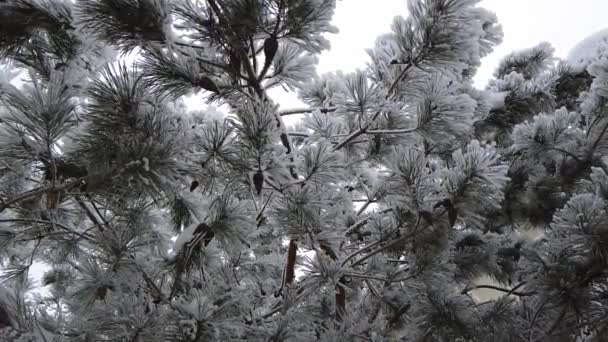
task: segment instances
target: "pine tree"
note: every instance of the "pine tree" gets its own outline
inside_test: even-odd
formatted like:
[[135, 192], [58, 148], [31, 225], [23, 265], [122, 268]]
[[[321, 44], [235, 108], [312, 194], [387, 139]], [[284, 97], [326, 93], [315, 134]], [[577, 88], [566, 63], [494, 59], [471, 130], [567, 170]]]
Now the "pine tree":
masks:
[[[486, 90], [475, 89], [472, 80], [483, 58], [503, 39], [496, 17], [472, 0], [411, 0], [408, 18], [395, 17], [391, 32], [378, 38], [365, 71], [316, 75], [316, 57], [330, 46], [324, 35], [333, 32], [334, 0], [7, 0], [0, 2], [0, 104], [0, 256], [3, 270], [0, 292], [0, 340], [17, 341], [571, 341], [603, 341], [608, 325], [608, 64], [602, 57], [579, 65], [557, 60], [547, 42], [504, 58]], [[283, 109], [267, 92], [277, 86], [298, 94], [306, 109]], [[32, 293], [31, 270], [34, 263], [47, 266], [39, 292]], [[183, 97], [194, 95], [216, 106], [189, 111]], [[304, 119], [289, 128], [283, 118], [299, 113]]]

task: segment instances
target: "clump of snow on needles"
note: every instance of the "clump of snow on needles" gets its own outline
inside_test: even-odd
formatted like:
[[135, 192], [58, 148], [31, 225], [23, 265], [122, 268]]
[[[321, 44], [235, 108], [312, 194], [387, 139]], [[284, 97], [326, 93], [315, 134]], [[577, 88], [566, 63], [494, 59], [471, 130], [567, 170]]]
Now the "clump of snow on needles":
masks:
[[175, 242], [175, 244], [172, 250], [175, 253], [179, 253], [185, 244], [193, 240], [194, 236], [194, 233], [199, 224], [200, 223], [195, 223], [190, 225], [190, 226], [186, 228], [180, 233]]
[[571, 65], [582, 70], [588, 67], [593, 62], [603, 58], [608, 58], [608, 29], [604, 29], [586, 38], [576, 45], [569, 53], [567, 59]]

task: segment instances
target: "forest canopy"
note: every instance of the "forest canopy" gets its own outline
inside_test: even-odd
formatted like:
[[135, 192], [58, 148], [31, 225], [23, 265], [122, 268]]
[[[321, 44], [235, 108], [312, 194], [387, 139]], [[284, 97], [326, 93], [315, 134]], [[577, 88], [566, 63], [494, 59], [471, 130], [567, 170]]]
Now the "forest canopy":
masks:
[[[390, 29], [368, 48], [369, 62], [363, 70], [317, 74], [318, 54], [330, 48], [335, 0], [3, 0], [0, 9], [0, 341], [127, 341], [498, 341], [604, 341], [608, 332], [608, 63], [602, 38], [580, 45], [596, 52], [567, 60], [556, 59], [552, 45], [544, 42], [504, 57], [485, 89], [475, 88], [473, 79], [483, 60], [502, 40], [502, 29], [493, 13], [478, 6], [478, 0], [409, 0], [407, 18], [396, 16]], [[268, 92], [276, 87], [297, 95], [305, 108], [283, 108]], [[208, 105], [189, 109], [185, 97], [203, 98]], [[32, 265], [44, 265], [45, 273], [33, 282]]]

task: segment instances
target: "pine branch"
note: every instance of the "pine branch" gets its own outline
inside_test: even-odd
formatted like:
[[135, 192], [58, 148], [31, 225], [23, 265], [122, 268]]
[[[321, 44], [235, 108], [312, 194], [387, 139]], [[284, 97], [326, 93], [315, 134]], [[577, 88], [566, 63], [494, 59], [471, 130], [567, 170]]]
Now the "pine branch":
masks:
[[257, 73], [258, 71], [257, 60], [257, 53], [255, 49], [254, 41], [252, 37], [249, 37], [249, 47], [253, 54], [252, 56], [247, 56], [252, 59], [254, 73]]
[[136, 48], [149, 43], [166, 43], [164, 24], [167, 14], [164, 2], [149, 0], [132, 1], [128, 0], [97, 0], [91, 1], [78, 2], [77, 7], [80, 14], [82, 27], [100, 39], [117, 46], [124, 52], [129, 52]]
[[[346, 265], [348, 262], [356, 256], [362, 253], [379, 245], [383, 243], [384, 241], [385, 240], [381, 239], [364, 247], [352, 253], [348, 256], [345, 259], [342, 263], [342, 266]], [[391, 234], [386, 234], [389, 235]]]
[[[199, 56], [197, 55], [192, 55], [182, 49], [177, 49], [177, 51], [187, 57], [196, 59], [199, 62], [206, 65], [217, 68], [229, 73], [234, 73], [234, 71], [227, 66]], [[203, 49], [205, 48], [196, 46], [181, 42], [172, 42], [170, 43], [179, 46], [188, 48]], [[238, 77], [244, 80], [248, 80], [248, 78], [242, 74], [238, 73]]]
[[128, 169], [128, 165], [117, 170], [112, 170], [108, 171], [106, 175], [95, 174], [91, 174], [81, 177], [77, 178], [74, 180], [67, 182], [54, 186], [40, 187], [23, 193], [11, 199], [6, 201], [2, 200], [0, 204], [0, 213], [9, 207], [14, 204], [22, 201], [42, 194], [51, 191], [55, 191], [53, 192], [68, 190], [74, 187], [81, 185], [88, 180], [94, 178], [103, 178], [111, 174], [110, 179], [114, 179], [120, 177]]
[[587, 154], [587, 159], [590, 159], [603, 137], [608, 131], [608, 119], [606, 123], [604, 126], [598, 136], [593, 143]]
[[[75, 199], [78, 204], [85, 212], [85, 213], [97, 228], [103, 233], [104, 229], [102, 225], [94, 214], [90, 209], [79, 196], [75, 196]], [[103, 222], [106, 224], [107, 226], [107, 222]]]
[[[272, 33], [271, 32], [270, 37], [265, 40], [263, 45], [263, 49], [265, 56], [265, 61], [261, 71], [257, 79], [259, 83], [264, 79], [272, 63], [277, 51], [279, 45], [277, 37], [281, 21], [281, 17], [280, 15], [284, 4], [284, 0], [280, 0], [277, 13], [275, 26]], [[251, 51], [254, 52], [253, 46]], [[255, 56], [253, 59], [255, 60]]]
[[328, 108], [298, 108], [281, 111], [279, 113], [280, 116], [284, 116], [302, 114], [312, 113], [318, 110], [319, 111], [324, 114], [336, 111], [338, 107], [330, 107]]
[[268, 197], [263, 206], [256, 216], [255, 220], [258, 227], [260, 227], [261, 226], [263, 222], [264, 212], [267, 207], [267, 206], [271, 199], [274, 192], [271, 192]]
[[[249, 85], [252, 86], [256, 93], [260, 98], [265, 98], [264, 92], [256, 76], [252, 66], [249, 59], [247, 52], [240, 47], [239, 46], [236, 50], [240, 57], [247, 73]], [[225, 16], [215, 0], [207, 0], [213, 12], [217, 15], [220, 20], [220, 24], [224, 26], [226, 29], [232, 36], [231, 38], [235, 41], [239, 41], [239, 37], [234, 34], [231, 29], [229, 20]]]
[[311, 136], [307, 133], [299, 132], [288, 132], [288, 135], [294, 137], [300, 137], [307, 138]]
[[386, 278], [369, 275], [364, 274], [352, 273], [344, 273], [344, 276], [356, 278], [371, 280], [375, 280], [385, 282], [391, 281], [390, 280]]
[[578, 162], [579, 163], [583, 162], [582, 161], [579, 157], [574, 154], [573, 153], [563, 149], [555, 147], [551, 147], [548, 149], [553, 150], [554, 150], [562, 153], [572, 158]]
[[[145, 50], [144, 57], [142, 64], [144, 84], [155, 91], [159, 94], [168, 94], [173, 98], [177, 98], [185, 95], [191, 92], [193, 88], [198, 89], [202, 89], [217, 95], [221, 92], [214, 80], [213, 73], [201, 68], [193, 61], [182, 61], [178, 58], [174, 57], [171, 52], [166, 53], [159, 47], [154, 48], [150, 47]], [[199, 56], [196, 61], [200, 61]]]
[[[367, 255], [353, 263], [351, 266], [352, 267], [359, 265], [368, 259], [381, 252], [396, 245], [400, 244], [415, 236], [424, 230], [427, 226], [423, 229], [419, 229], [422, 217], [419, 214], [419, 216], [412, 232], [408, 234], [398, 238], [385, 245], [380, 247], [373, 251], [367, 254]], [[445, 211], [438, 215], [439, 217], [443, 216], [446, 212]], [[401, 227], [399, 226], [396, 228], [398, 229]]]
[[547, 297], [541, 304], [537, 309], [534, 314], [530, 323], [530, 325], [528, 328], [530, 331], [528, 338], [529, 342], [533, 342], [534, 327], [537, 318], [541, 311], [548, 302], [549, 302], [550, 298]]
[[4, 222], [9, 223], [13, 222], [18, 223], [16, 222], [25, 223], [31, 223], [46, 224], [55, 226], [67, 231], [69, 233], [79, 236], [79, 237], [92, 243], [94, 243], [94, 238], [91, 236], [87, 236], [86, 233], [81, 233], [74, 230], [60, 223], [51, 221], [31, 218], [13, 218], [11, 219], [0, 219], [0, 222]]
[[3, 201], [0, 205], [0, 213], [4, 211], [7, 208], [14, 204], [22, 201], [36, 196], [49, 191], [56, 191], [67, 190], [73, 187], [80, 185], [85, 180], [90, 177], [86, 176], [74, 181], [68, 182], [62, 184], [57, 186], [53, 186], [43, 187], [32, 190], [25, 192], [18, 196], [7, 201]]
[[[338, 322], [342, 321], [346, 308], [346, 294], [344, 286], [345, 278], [346, 274], [340, 277], [338, 282], [335, 286], [335, 304], [336, 306], [335, 317]], [[321, 249], [329, 256], [332, 261], [337, 261], [338, 257], [331, 247], [330, 243], [324, 240], [319, 240], [319, 244]], [[355, 277], [359, 275], [359, 278], [367, 279], [365, 275], [353, 274], [349, 276]], [[311, 240], [314, 240], [311, 233], [310, 236]]]
[[[410, 1], [410, 19], [396, 18], [391, 33], [379, 39], [367, 70], [347, 79], [340, 73], [327, 75], [302, 91], [313, 107], [276, 110], [268, 91], [277, 86], [300, 89], [297, 83], [310, 76], [314, 55], [325, 47], [334, 0], [220, 0], [94, 0], [76, 3], [78, 28], [47, 29], [44, 6], [61, 0], [0, 0], [0, 37], [0, 53], [14, 48], [11, 68], [33, 67], [45, 88], [55, 65], [71, 76], [69, 68], [82, 62], [56, 63], [55, 48], [46, 42], [65, 38], [64, 31], [86, 44], [79, 54], [101, 47], [87, 32], [124, 50], [141, 49], [143, 59], [133, 67], [84, 79], [77, 97], [68, 100], [85, 106], [84, 129], [70, 126], [69, 138], [56, 145], [39, 133], [34, 144], [20, 146], [19, 133], [34, 126], [0, 117], [10, 134], [0, 133], [0, 184], [5, 194], [0, 200], [0, 224], [10, 228], [0, 235], [0, 250], [32, 264], [34, 257], [57, 263], [56, 285], [66, 286], [54, 294], [57, 306], [47, 321], [62, 321], [55, 333], [67, 338], [116, 336], [125, 340], [156, 338], [173, 342], [196, 329], [194, 340], [252, 340], [264, 335], [278, 341], [302, 336], [309, 339], [368, 338], [371, 325], [388, 337], [398, 328], [415, 337], [418, 322], [408, 319], [430, 299], [442, 315], [451, 315], [465, 302], [444, 303], [430, 291], [422, 298], [391, 298], [397, 287], [438, 275], [433, 285], [441, 293], [462, 279], [449, 268], [421, 266], [437, 256], [458, 262], [482, 262], [477, 252], [451, 248], [462, 232], [448, 232], [458, 219], [469, 227], [505, 221], [533, 221], [545, 205], [524, 199], [547, 197], [542, 192], [586, 193], [592, 199], [605, 189], [605, 175], [598, 169], [588, 177], [584, 171], [598, 164], [590, 160], [604, 146], [608, 125], [597, 117], [606, 103], [602, 94], [608, 74], [601, 65], [588, 73], [565, 102], [570, 106], [587, 89], [595, 112], [553, 121], [555, 127], [572, 126], [575, 134], [558, 135], [561, 143], [555, 149], [528, 136], [531, 154], [494, 154], [512, 150], [507, 136], [499, 150], [480, 146], [450, 154], [473, 136], [484, 140], [496, 132], [470, 125], [492, 100], [470, 85], [470, 77], [499, 34], [494, 17], [468, 0]], [[479, 333], [529, 335], [531, 342], [577, 329], [600, 316], [580, 308], [579, 321], [569, 319], [574, 313], [545, 303], [556, 298], [545, 288], [524, 288], [524, 281], [513, 287], [466, 284], [463, 293], [486, 288], [501, 293], [502, 298], [493, 309], [473, 303], [473, 314], [498, 314], [481, 328], [462, 326], [462, 321], [425, 320], [426, 338], [451, 341], [470, 327], [475, 339]], [[556, 232], [543, 238], [555, 254], [563, 244], [576, 269], [600, 241], [590, 235], [564, 235], [578, 209], [591, 221], [599, 201], [566, 204], [562, 222], [544, 215]], [[527, 80], [506, 99], [503, 114], [526, 114], [564, 101], [543, 100], [555, 82], [539, 67], [518, 64]], [[206, 130], [216, 119], [212, 110], [183, 115], [181, 103], [167, 103], [167, 95], [191, 94], [193, 90], [205, 89], [209, 100], [228, 105], [238, 119], [238, 134]], [[338, 274], [334, 282], [321, 282], [317, 274], [299, 279], [298, 253], [309, 249], [319, 258], [331, 258], [324, 275]], [[564, 187], [558, 180], [569, 171], [538, 164], [544, 150], [577, 168], [571, 179], [586, 178], [582, 187]], [[383, 170], [370, 170], [379, 181], [389, 181], [380, 194], [364, 185], [360, 192], [350, 187], [357, 171], [368, 163]], [[377, 154], [359, 145], [382, 140], [382, 150], [403, 149], [402, 138], [422, 138], [424, 147], [406, 146], [409, 154]], [[170, 231], [161, 226], [170, 218], [178, 228], [196, 218], [210, 226], [191, 222], [174, 243], [177, 257], [165, 260]], [[283, 116], [312, 114], [306, 122], [316, 129], [288, 132]], [[38, 4], [42, 12], [12, 18], [1, 10], [19, 4]], [[234, 212], [207, 199], [229, 191], [239, 209]], [[66, 198], [51, 219], [29, 219], [20, 216], [53, 207]], [[44, 103], [21, 112], [29, 118], [53, 114], [54, 109]], [[581, 290], [581, 296], [600, 303], [606, 299], [600, 286]], [[143, 317], [145, 325], [133, 326], [117, 321], [116, 312]], [[407, 125], [408, 118], [392, 115], [392, 107], [418, 113], [418, 124]], [[526, 275], [548, 267], [542, 260], [518, 265]], [[271, 212], [275, 190], [294, 203]], [[38, 248], [24, 257], [5, 246], [27, 243]], [[289, 236], [284, 255], [276, 255], [276, 232]], [[69, 170], [61, 164], [63, 157], [88, 165], [87, 170]], [[399, 172], [414, 189], [400, 190], [390, 182]], [[174, 27], [187, 38], [174, 42], [163, 35]], [[417, 246], [410, 258], [391, 257], [413, 244]], [[320, 104], [346, 95], [345, 108]], [[266, 291], [278, 282], [284, 293], [278, 300]], [[324, 229], [345, 218], [349, 226], [334, 232]], [[514, 183], [509, 187], [503, 167], [518, 159], [509, 174]], [[507, 87], [521, 79], [498, 79], [495, 87]], [[494, 217], [504, 206], [519, 217]], [[373, 102], [370, 113], [358, 112], [367, 98]], [[490, 240], [502, 245], [509, 236], [496, 234]], [[285, 190], [297, 187], [310, 193], [303, 197]], [[586, 132], [586, 148], [562, 147], [577, 145]], [[408, 210], [389, 218], [394, 211], [403, 204]], [[585, 269], [585, 282], [599, 273]], [[354, 197], [344, 203], [333, 203], [345, 195]], [[295, 174], [296, 167], [303, 167], [304, 177]], [[353, 296], [361, 284], [369, 289]], [[240, 176], [255, 173], [249, 183]], [[550, 136], [552, 125], [540, 127]], [[148, 60], [153, 51], [164, 53]], [[129, 165], [122, 170], [109, 165]], [[371, 79], [375, 86], [362, 86]], [[97, 284], [104, 292], [95, 294]]]
[[417, 229], [413, 232], [409, 234], [408, 234], [396, 239], [385, 245], [367, 254], [367, 255], [353, 263], [351, 266], [353, 267], [359, 265], [368, 259], [381, 252], [387, 249], [406, 241], [411, 238], [418, 234], [422, 230], [418, 231]]
[[176, 41], [172, 41], [171, 43], [176, 45], [179, 46], [189, 48], [196, 49], [204, 51], [207, 50], [205, 47], [197, 45], [190, 44], [182, 42]]
[[410, 129], [394, 129], [374, 130], [370, 130], [365, 132], [365, 134], [376, 135], [400, 134], [405, 134], [414, 133], [418, 131], [418, 128], [414, 128]]
[[[245, 51], [240, 46], [235, 49], [239, 55], [247, 73], [249, 85], [253, 88], [259, 99], [266, 101], [268, 98], [257, 77], [254, 71], [247, 52]], [[286, 150], [286, 154], [289, 156], [291, 163], [295, 162], [293, 155], [293, 145], [290, 138], [285, 131], [285, 125], [280, 115], [276, 112], [274, 115], [277, 123], [277, 127], [281, 132], [280, 136], [281, 142]], [[215, 0], [208, 0], [209, 5], [220, 20], [220, 24], [224, 25], [225, 27], [233, 36], [234, 41], [239, 41], [239, 37], [231, 31], [229, 22], [218, 5]], [[291, 177], [297, 180], [299, 178], [295, 171], [295, 167], [290, 167]]]
[[378, 190], [374, 195], [368, 198], [368, 199], [361, 208], [357, 211], [356, 216], [360, 216], [372, 203], [376, 202], [376, 197], [378, 194]]
[[401, 317], [402, 316], [408, 311], [411, 306], [411, 303], [406, 303], [400, 307], [388, 321], [386, 325], [388, 327], [392, 326], [393, 325], [398, 322]]
[[545, 332], [545, 336], [550, 337], [553, 332], [559, 325], [565, 316], [567, 312], [567, 306], [564, 306], [559, 315], [549, 329]]
[[[349, 136], [335, 146], [333, 150], [336, 151], [342, 148], [350, 142], [366, 132], [373, 122], [379, 117], [383, 110], [378, 110], [365, 125], [349, 135]], [[393, 82], [389, 88], [388, 93], [385, 97], [385, 100], [388, 100], [393, 94], [393, 92], [400, 81], [406, 74], [411, 68], [414, 64], [408, 64], [400, 74]]]
[[[370, 215], [358, 221], [349, 227], [345, 232], [345, 236], [347, 236], [351, 234], [351, 233], [365, 225], [368, 221], [374, 217], [374, 215]], [[379, 214], [384, 214], [393, 211], [393, 209], [392, 208], [388, 208], [379, 212]]]

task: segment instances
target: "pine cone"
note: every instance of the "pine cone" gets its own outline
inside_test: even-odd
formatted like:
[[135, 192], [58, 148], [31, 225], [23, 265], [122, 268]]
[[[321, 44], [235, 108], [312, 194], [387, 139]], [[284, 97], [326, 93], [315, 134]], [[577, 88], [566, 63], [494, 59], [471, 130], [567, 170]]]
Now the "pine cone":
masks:
[[275, 56], [279, 46], [277, 38], [275, 36], [271, 36], [264, 41], [264, 45], [263, 47], [265, 58], [265, 63], [263, 69], [263, 70], [267, 70], [270, 66]]
[[264, 181], [264, 176], [262, 172], [263, 171], [257, 171], [253, 176], [253, 182], [257, 195], [259, 196], [261, 193]]

